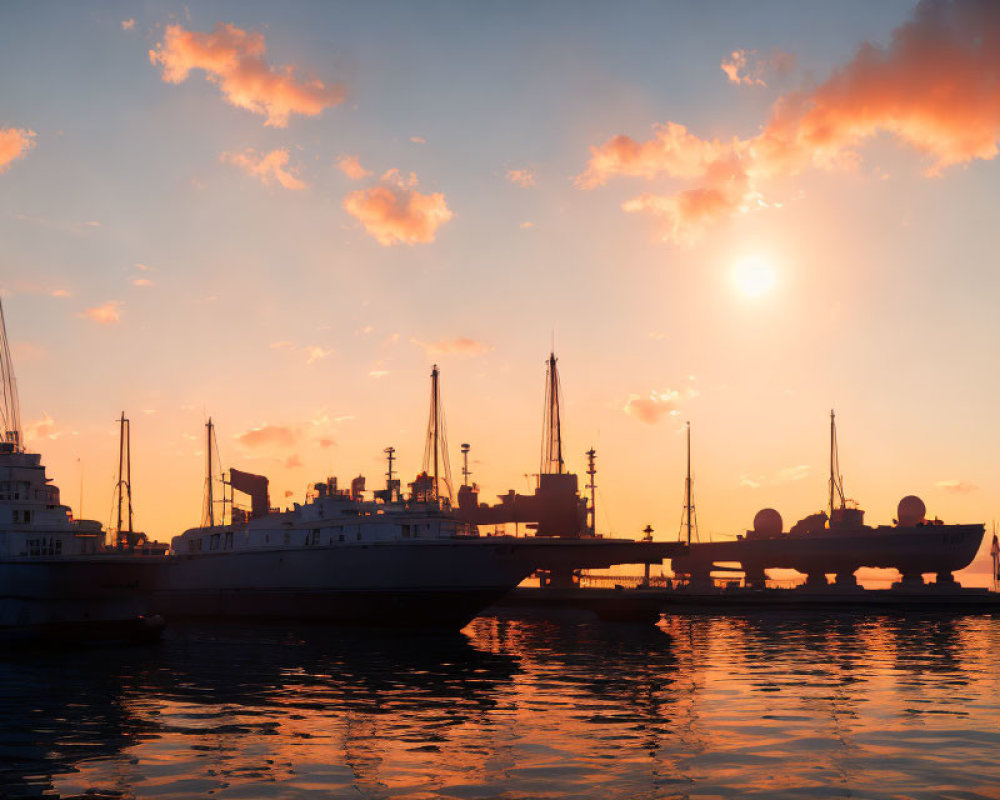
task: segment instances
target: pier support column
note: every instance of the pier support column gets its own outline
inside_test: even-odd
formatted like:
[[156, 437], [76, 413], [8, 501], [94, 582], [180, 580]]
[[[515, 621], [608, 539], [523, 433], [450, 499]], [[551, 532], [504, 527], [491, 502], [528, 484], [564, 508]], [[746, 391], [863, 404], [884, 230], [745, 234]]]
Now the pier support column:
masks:
[[762, 589], [766, 587], [767, 576], [766, 572], [763, 568], [754, 566], [748, 566], [744, 565], [743, 567], [745, 578], [745, 582], [748, 587], [753, 588]]
[[835, 581], [835, 585], [839, 588], [858, 588], [858, 582], [854, 572], [841, 572], [836, 574]]
[[953, 575], [950, 571], [946, 571], [942, 572], [937, 572], [935, 586], [942, 588], [947, 588], [951, 589], [956, 588], [960, 588], [960, 584], [955, 579]]
[[829, 584], [825, 573], [808, 573], [805, 585], [810, 588], [826, 588]]
[[921, 587], [925, 585], [922, 574], [920, 573], [903, 573], [900, 580], [897, 585], [906, 588]]

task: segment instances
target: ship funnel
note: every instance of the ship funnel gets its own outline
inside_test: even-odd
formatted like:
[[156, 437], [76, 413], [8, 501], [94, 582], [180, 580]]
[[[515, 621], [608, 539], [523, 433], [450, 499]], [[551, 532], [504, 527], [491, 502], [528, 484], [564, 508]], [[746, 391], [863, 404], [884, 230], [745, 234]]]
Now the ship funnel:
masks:
[[244, 472], [234, 469], [230, 469], [230, 483], [233, 489], [251, 495], [251, 516], [255, 518], [267, 515], [270, 509], [268, 488], [269, 482], [267, 477]]

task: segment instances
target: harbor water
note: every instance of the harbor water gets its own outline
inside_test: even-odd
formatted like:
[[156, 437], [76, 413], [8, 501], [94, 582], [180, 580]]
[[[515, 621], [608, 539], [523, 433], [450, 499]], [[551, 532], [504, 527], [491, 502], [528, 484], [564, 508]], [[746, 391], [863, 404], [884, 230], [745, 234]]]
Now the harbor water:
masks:
[[179, 798], [699, 798], [721, 797], [994, 798], [1000, 796], [1000, 618], [988, 615], [771, 612], [752, 615], [668, 617], [658, 626], [606, 623], [587, 617], [479, 617], [459, 635], [347, 633], [320, 625], [173, 625], [162, 642], [146, 646], [8, 651], [0, 659], [0, 797]]

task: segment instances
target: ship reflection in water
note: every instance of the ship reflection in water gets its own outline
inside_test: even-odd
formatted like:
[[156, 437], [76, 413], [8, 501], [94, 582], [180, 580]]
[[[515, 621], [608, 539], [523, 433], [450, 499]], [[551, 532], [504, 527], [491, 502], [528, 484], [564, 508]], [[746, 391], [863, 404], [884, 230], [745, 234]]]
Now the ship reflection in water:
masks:
[[51, 650], [4, 657], [0, 668], [0, 797], [180, 798], [587, 797], [614, 798], [734, 796], [997, 797], [1000, 789], [998, 705], [1000, 674], [994, 667], [1000, 641], [1000, 619], [983, 615], [763, 614], [667, 619], [662, 629], [570, 618], [557, 620], [480, 617], [460, 635], [405, 638], [337, 632], [322, 627], [174, 626], [159, 645], [78, 652]]

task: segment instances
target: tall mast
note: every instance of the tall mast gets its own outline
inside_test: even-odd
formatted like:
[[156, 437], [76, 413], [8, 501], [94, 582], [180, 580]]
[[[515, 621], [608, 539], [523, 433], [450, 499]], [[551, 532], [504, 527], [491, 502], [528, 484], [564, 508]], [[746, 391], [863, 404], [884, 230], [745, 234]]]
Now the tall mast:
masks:
[[686, 498], [685, 502], [686, 516], [686, 541], [689, 546], [692, 540], [692, 515], [693, 511], [692, 496], [691, 455], [691, 437], [690, 422], [686, 422], [686, 455], [687, 459], [686, 482]]
[[831, 409], [830, 421], [830, 463], [829, 496], [830, 519], [832, 520], [835, 507], [835, 498], [839, 497], [841, 509], [845, 507], [846, 503], [844, 494], [842, 477], [839, 473], [839, 455], [836, 435], [835, 412]]
[[560, 391], [557, 367], [557, 360], [552, 351], [547, 362], [546, 389], [542, 451], [540, 473], [545, 474], [556, 473], [561, 475], [564, 471], [564, 462], [562, 452], [560, 406]]
[[0, 434], [4, 443], [12, 444], [15, 452], [20, 452], [22, 448], [22, 435], [19, 410], [19, 403], [8, 338], [6, 332], [2, 304], [0, 302], [0, 390], [2, 394], [0, 401]]
[[214, 430], [214, 426], [211, 418], [209, 418], [206, 424], [206, 451], [207, 455], [206, 476], [206, 503], [208, 526], [213, 528], [215, 524], [214, 513], [214, 488], [212, 454], [212, 447]]
[[[131, 488], [130, 426], [130, 420], [126, 418], [123, 411], [119, 420], [120, 426], [120, 437], [118, 483], [116, 489], [117, 498], [116, 547], [121, 548], [133, 545], [133, 540], [131, 535], [134, 531], [133, 524], [133, 508]], [[123, 504], [127, 513], [127, 532], [123, 525]]]
[[589, 478], [589, 482], [586, 488], [590, 490], [590, 528], [591, 532], [596, 534], [596, 483], [595, 479], [596, 475], [596, 450], [592, 447], [586, 454], [588, 461], [588, 468], [587, 473]]
[[439, 396], [438, 383], [439, 373], [436, 363], [432, 370], [432, 409], [434, 437], [433, 460], [433, 468], [434, 494], [436, 500], [439, 496]]
[[120, 436], [119, 469], [118, 474], [119, 478], [117, 488], [117, 519], [116, 526], [117, 538], [116, 545], [121, 545], [123, 493], [124, 471], [125, 423], [124, 411], [122, 411], [122, 415], [120, 419]]
[[432, 380], [430, 412], [423, 464], [423, 470], [431, 474], [433, 482], [433, 491], [435, 502], [443, 496], [451, 500], [451, 477], [450, 462], [448, 454], [447, 435], [443, 409], [440, 398], [439, 369], [434, 364], [431, 375]]

